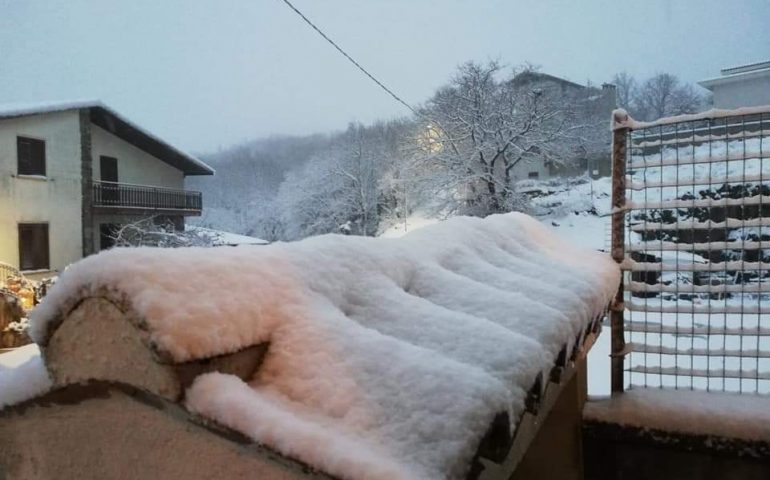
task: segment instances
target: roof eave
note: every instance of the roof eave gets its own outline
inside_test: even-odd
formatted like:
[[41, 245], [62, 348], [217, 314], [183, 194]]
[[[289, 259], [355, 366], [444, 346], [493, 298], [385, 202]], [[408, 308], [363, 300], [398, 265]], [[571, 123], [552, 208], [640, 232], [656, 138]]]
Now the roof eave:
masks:
[[702, 87], [713, 91], [713, 87], [717, 86], [760, 77], [770, 77], [770, 68], [764, 69], [738, 73], [724, 76], [711, 78], [697, 82]]
[[88, 107], [92, 123], [172, 166], [182, 171], [185, 176], [204, 175], [213, 175], [216, 171], [204, 162], [190, 155], [179, 150], [126, 119], [113, 110], [103, 105]]

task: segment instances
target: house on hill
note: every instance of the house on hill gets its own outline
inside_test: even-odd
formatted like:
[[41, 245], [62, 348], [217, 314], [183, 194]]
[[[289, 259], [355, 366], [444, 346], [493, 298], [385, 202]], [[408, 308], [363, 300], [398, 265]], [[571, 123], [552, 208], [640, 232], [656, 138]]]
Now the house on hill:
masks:
[[727, 109], [754, 106], [770, 105], [770, 60], [757, 63], [722, 69], [721, 76], [697, 82], [703, 87], [709, 90], [713, 93], [714, 108]]
[[41, 279], [55, 274], [74, 261], [111, 246], [111, 233], [117, 225], [152, 217], [172, 222], [179, 228], [184, 228], [184, 217], [201, 214], [202, 200], [200, 192], [184, 190], [185, 177], [192, 175], [212, 175], [214, 170], [198, 159], [179, 150], [128, 120], [100, 102], [84, 101], [66, 103], [19, 106], [0, 106], [0, 261]]
[[558, 77], [544, 73], [528, 70], [515, 76], [512, 81], [517, 87], [530, 89], [552, 102], [565, 107], [571, 122], [584, 124], [591, 135], [577, 135], [585, 138], [581, 141], [577, 142], [573, 151], [561, 165], [547, 162], [524, 162], [516, 167], [512, 177], [517, 180], [530, 178], [541, 179], [556, 176], [573, 176], [587, 173], [594, 177], [610, 175], [610, 137], [606, 129], [602, 129], [611, 115], [617, 104], [615, 86], [611, 84], [603, 84], [600, 89], [589, 85], [583, 85]]

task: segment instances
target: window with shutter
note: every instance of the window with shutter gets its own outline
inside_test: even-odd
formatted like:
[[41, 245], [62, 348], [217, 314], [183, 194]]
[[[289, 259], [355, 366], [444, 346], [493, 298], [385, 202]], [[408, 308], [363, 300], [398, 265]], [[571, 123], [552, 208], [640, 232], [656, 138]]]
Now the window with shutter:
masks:
[[17, 137], [18, 175], [37, 175], [46, 176], [45, 141], [26, 137]]
[[43, 223], [39, 224], [18, 224], [19, 236], [19, 246], [20, 270], [46, 270], [50, 268], [49, 255], [49, 233], [48, 224]]

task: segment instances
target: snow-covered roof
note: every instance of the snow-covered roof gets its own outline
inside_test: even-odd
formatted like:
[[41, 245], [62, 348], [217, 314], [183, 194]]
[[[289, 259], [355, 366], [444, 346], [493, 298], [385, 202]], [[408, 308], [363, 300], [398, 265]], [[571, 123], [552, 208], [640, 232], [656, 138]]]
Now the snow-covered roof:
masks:
[[721, 76], [699, 81], [698, 84], [706, 89], [711, 90], [716, 86], [737, 82], [742, 82], [749, 79], [764, 77], [770, 78], [770, 61], [751, 64], [721, 70]]
[[88, 109], [93, 123], [171, 165], [181, 170], [187, 175], [214, 175], [214, 169], [199, 159], [174, 147], [148, 131], [127, 119], [98, 100], [75, 100], [52, 102], [0, 104], [0, 119], [65, 111], [79, 109]]
[[735, 66], [733, 67], [723, 68], [720, 72], [724, 75], [728, 75], [738, 73], [753, 71], [770, 68], [770, 59], [765, 61], [757, 62]]
[[255, 237], [202, 227], [196, 226], [187, 226], [188, 229], [200, 232], [213, 237], [216, 246], [227, 246], [250, 245], [265, 245], [269, 243], [268, 241]]
[[540, 223], [522, 213], [479, 218], [457, 217], [394, 239], [326, 235], [297, 242], [235, 248], [113, 249], [85, 259], [69, 267], [32, 315], [31, 335], [44, 347], [57, 327], [81, 299], [100, 295], [120, 302], [136, 321], [148, 346], [167, 362], [178, 363], [232, 352], [267, 342], [267, 355], [248, 383], [236, 376], [216, 372], [200, 375], [184, 395], [188, 409], [239, 432], [281, 453], [341, 478], [463, 478], [484, 434], [498, 414], [507, 414], [512, 434], [524, 409], [526, 394], [538, 376], [550, 371], [563, 347], [571, 348], [614, 295], [619, 282], [619, 267], [606, 255], [576, 248], [556, 238]]

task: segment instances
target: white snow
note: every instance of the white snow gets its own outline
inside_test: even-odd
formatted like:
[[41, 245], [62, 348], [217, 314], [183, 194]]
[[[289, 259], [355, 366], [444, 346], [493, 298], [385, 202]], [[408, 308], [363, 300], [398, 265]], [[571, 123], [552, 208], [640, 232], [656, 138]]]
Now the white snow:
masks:
[[177, 361], [213, 356], [269, 341], [266, 359], [250, 382], [216, 372], [199, 378], [187, 393], [188, 408], [242, 432], [261, 443], [342, 478], [463, 478], [481, 439], [497, 413], [508, 412], [513, 423], [524, 409], [525, 393], [538, 373], [550, 370], [563, 344], [571, 345], [580, 331], [605, 308], [618, 286], [619, 270], [607, 255], [576, 248], [554, 237], [550, 230], [525, 214], [506, 214], [483, 219], [458, 217], [411, 232], [399, 240], [328, 235], [291, 243], [216, 249], [114, 249], [85, 259], [67, 269], [40, 306], [32, 312], [32, 336], [42, 342], [48, 325], [67, 301], [105, 289], [120, 293], [146, 322], [153, 343]]
[[616, 397], [601, 400], [591, 399], [585, 404], [584, 417], [588, 419], [631, 426], [693, 434], [709, 435], [750, 440], [770, 441], [770, 399], [765, 395], [739, 394], [651, 388], [634, 388]]
[[378, 236], [388, 238], [397, 238], [403, 236], [408, 233], [426, 226], [437, 223], [442, 220], [433, 217], [422, 212], [418, 211], [412, 213], [407, 217], [406, 222], [402, 220], [394, 223], [382, 231], [382, 233]]
[[701, 120], [766, 113], [770, 112], [770, 104], [765, 106], [743, 107], [731, 110], [719, 109], [711, 109], [703, 112], [692, 114], [686, 114], [675, 116], [661, 118], [655, 121], [647, 122], [637, 121], [630, 117], [624, 109], [616, 109], [613, 113], [614, 121], [612, 125], [613, 130], [624, 128], [629, 128], [633, 130], [685, 122], [691, 122]]
[[50, 389], [51, 381], [41, 358], [39, 347], [33, 343], [25, 346], [0, 354], [0, 409], [29, 399], [44, 393]]
[[213, 238], [215, 246], [227, 246], [250, 245], [264, 245], [269, 243], [268, 241], [255, 237], [202, 227], [196, 226], [188, 226], [187, 229], [194, 231], [201, 232]]

